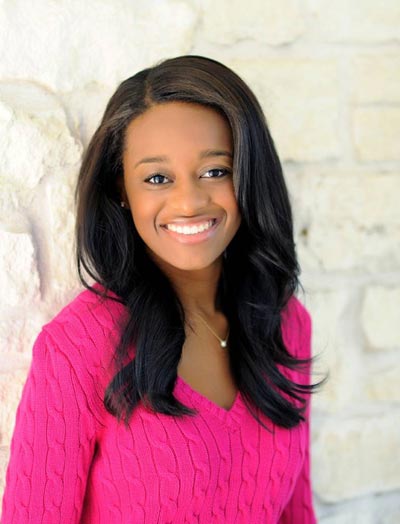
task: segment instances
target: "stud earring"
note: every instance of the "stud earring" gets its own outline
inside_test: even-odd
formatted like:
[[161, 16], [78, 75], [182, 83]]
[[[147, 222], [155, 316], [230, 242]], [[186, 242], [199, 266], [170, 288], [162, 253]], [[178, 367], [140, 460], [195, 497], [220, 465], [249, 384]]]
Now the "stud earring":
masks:
[[121, 201], [120, 204], [121, 207], [123, 208], [127, 208], [127, 206], [125, 202]]

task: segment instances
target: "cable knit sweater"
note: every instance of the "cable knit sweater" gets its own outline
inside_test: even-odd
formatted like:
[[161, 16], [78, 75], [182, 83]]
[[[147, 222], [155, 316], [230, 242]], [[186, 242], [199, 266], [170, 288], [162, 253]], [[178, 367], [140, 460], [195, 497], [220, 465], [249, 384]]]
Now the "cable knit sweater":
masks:
[[[127, 427], [106, 411], [102, 403], [104, 388], [112, 376], [112, 356], [118, 337], [117, 320], [126, 312], [124, 306], [108, 299], [104, 301], [87, 289], [81, 293], [42, 329], [34, 345], [32, 363], [17, 412], [3, 499], [2, 524], [193, 524], [312, 524], [316, 522], [313, 510], [310, 481], [308, 404], [307, 421], [290, 430], [276, 426], [257, 409], [258, 414], [271, 431], [265, 430], [249, 413], [239, 391], [231, 408], [226, 410], [200, 394], [178, 376], [173, 395], [183, 403], [197, 410], [197, 416], [179, 419], [150, 411], [140, 403]], [[283, 339], [290, 351], [298, 357], [309, 357], [311, 341], [311, 316], [297, 298], [292, 297], [282, 316]], [[310, 377], [285, 369], [286, 375], [304, 384]]]

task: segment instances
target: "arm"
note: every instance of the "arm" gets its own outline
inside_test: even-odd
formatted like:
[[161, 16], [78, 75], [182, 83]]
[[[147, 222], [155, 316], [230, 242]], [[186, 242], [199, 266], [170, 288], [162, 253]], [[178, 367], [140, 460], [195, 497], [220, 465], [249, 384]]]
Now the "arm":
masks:
[[86, 481], [95, 446], [95, 427], [94, 418], [89, 410], [86, 396], [69, 361], [46, 332], [42, 331], [34, 344], [32, 362], [17, 411], [6, 478], [6, 486], [3, 498], [2, 524], [75, 524], [79, 522], [86, 486]]
[[[295, 485], [294, 490], [289, 500], [280, 517], [279, 524], [315, 524], [317, 522], [313, 508], [310, 472], [310, 428], [311, 396], [309, 396], [307, 407], [305, 414], [306, 419], [305, 424], [305, 440], [306, 444], [305, 455], [303, 465]], [[300, 346], [298, 356], [301, 358], [309, 358], [311, 354], [312, 320], [309, 313], [300, 303], [299, 306], [298, 316], [300, 320], [299, 335]], [[310, 378], [308, 374], [306, 382], [310, 383]]]
[[310, 461], [309, 438], [309, 424], [307, 421], [306, 430], [306, 438], [307, 446], [303, 465], [295, 485], [293, 493], [280, 518], [279, 524], [316, 524], [317, 521], [314, 512], [313, 507], [310, 474]]

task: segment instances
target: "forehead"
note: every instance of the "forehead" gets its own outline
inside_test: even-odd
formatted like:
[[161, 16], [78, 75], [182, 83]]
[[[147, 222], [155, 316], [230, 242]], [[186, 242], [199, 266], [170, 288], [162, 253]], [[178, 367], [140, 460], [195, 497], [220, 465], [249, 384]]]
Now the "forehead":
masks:
[[185, 149], [195, 149], [200, 148], [205, 149], [218, 147], [232, 149], [232, 133], [227, 119], [214, 109], [203, 105], [183, 102], [169, 102], [153, 106], [129, 123], [125, 137], [125, 151], [131, 155], [140, 155], [148, 153], [166, 154], [170, 150], [185, 147]]

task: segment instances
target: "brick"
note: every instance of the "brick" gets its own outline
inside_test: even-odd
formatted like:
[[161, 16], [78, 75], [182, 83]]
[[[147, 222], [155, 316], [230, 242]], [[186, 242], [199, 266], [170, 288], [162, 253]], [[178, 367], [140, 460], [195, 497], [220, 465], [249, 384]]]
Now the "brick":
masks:
[[292, 58], [275, 58], [271, 59], [244, 61], [238, 60], [230, 61], [229, 65], [248, 83], [259, 99], [264, 111], [281, 159], [285, 161], [317, 161], [338, 156], [340, 152], [338, 129], [339, 102], [338, 97], [338, 75], [335, 60]]
[[167, 2], [148, 0], [145, 4], [128, 0], [103, 1], [89, 0], [83, 3], [76, 0], [60, 0], [49, 7], [48, 2], [27, 3], [21, 0], [13, 2], [2, 2], [0, 9], [0, 40], [0, 77], [25, 80], [29, 78], [58, 91], [71, 91], [95, 81], [103, 85], [116, 87], [119, 82], [152, 63], [164, 58], [188, 53], [192, 46], [197, 19], [197, 10], [188, 2], [181, 0], [171, 0]]
[[202, 9], [202, 30], [201, 35], [202, 39], [213, 43], [229, 45], [245, 40], [251, 40], [272, 45], [281, 45], [295, 41], [305, 30], [305, 10], [298, 0], [282, 0], [278, 3], [271, 0], [252, 0], [245, 2], [238, 0], [221, 0], [217, 2], [206, 0], [201, 3]]
[[301, 210], [301, 214], [296, 220], [296, 237], [298, 241], [298, 253], [306, 269], [378, 271], [396, 271], [400, 262], [400, 254], [397, 248], [400, 242], [400, 216], [398, 212], [397, 196], [400, 189], [400, 178], [397, 174], [390, 174], [346, 172], [333, 173], [329, 171], [318, 173], [308, 170], [298, 187], [294, 202]]
[[319, 524], [399, 524], [400, 518], [394, 518], [400, 516], [399, 512], [398, 493], [394, 492], [389, 494], [381, 494], [378, 496], [371, 496], [361, 497], [351, 501], [351, 503], [339, 504], [332, 507], [331, 505], [326, 508], [326, 515], [322, 514], [318, 521]]
[[[0, 199], [0, 204], [4, 204], [0, 216], [3, 228], [14, 233], [4, 233], [7, 244], [2, 252], [4, 270], [3, 280], [9, 282], [10, 291], [2, 300], [9, 300], [8, 305], [27, 304], [38, 297], [38, 274], [35, 256], [36, 251], [40, 253], [42, 274], [46, 277], [42, 289], [53, 292], [52, 300], [63, 302], [72, 288], [72, 282], [76, 285], [77, 279], [72, 277], [75, 270], [73, 266], [73, 241], [74, 211], [73, 192], [82, 152], [82, 145], [77, 137], [75, 128], [70, 129], [64, 109], [59, 101], [40, 87], [26, 83], [5, 83], [0, 86], [0, 98], [3, 104], [3, 130], [7, 130], [7, 140], [1, 142], [4, 154], [0, 160], [0, 176], [3, 190]], [[37, 234], [37, 246], [28, 245], [32, 228]]]
[[0, 218], [1, 228], [8, 231], [29, 232], [31, 227], [29, 218], [27, 217], [26, 210], [30, 207], [35, 195], [33, 191], [16, 186], [10, 181], [5, 181], [0, 172], [0, 182], [1, 186], [0, 193]]
[[374, 519], [372, 512], [367, 510], [361, 511], [357, 508], [353, 510], [340, 510], [334, 515], [328, 516], [319, 520], [319, 524], [375, 524], [376, 522]]
[[400, 127], [400, 107], [385, 106], [377, 107], [359, 107], [354, 109], [353, 114], [353, 137], [356, 156], [358, 160], [365, 162], [372, 161], [396, 161], [400, 160], [400, 149], [399, 145]]
[[340, 420], [335, 419], [326, 420], [320, 426], [313, 443], [313, 475], [315, 491], [324, 503], [334, 503], [369, 494], [383, 493], [400, 488], [400, 456], [398, 452], [400, 445], [400, 410], [391, 409], [387, 414], [371, 414]]
[[304, 176], [300, 193], [298, 197], [306, 208], [313, 212], [312, 218], [316, 220], [322, 217], [332, 220], [350, 221], [366, 227], [373, 227], [379, 225], [400, 225], [400, 216], [398, 212], [398, 200], [397, 195], [400, 190], [400, 173], [374, 173], [349, 171], [335, 172], [326, 170], [322, 172], [313, 172], [309, 171], [309, 175]]
[[75, 178], [67, 175], [62, 178], [52, 179], [46, 186], [44, 196], [48, 212], [47, 231], [47, 248], [46, 253], [48, 262], [47, 285], [53, 301], [60, 304], [64, 303], [73, 296], [80, 286], [78, 280], [75, 262], [74, 240], [75, 210], [73, 194]]
[[349, 398], [357, 398], [360, 389], [355, 378], [359, 375], [361, 366], [360, 353], [349, 336], [352, 329], [353, 320], [349, 312], [349, 299], [348, 290], [343, 288], [334, 290], [322, 289], [310, 282], [307, 286], [307, 299], [305, 303], [309, 310], [312, 317], [312, 353], [317, 359], [314, 363], [312, 381], [317, 383], [329, 370], [329, 378], [325, 385], [312, 398], [313, 410], [332, 414], [339, 413], [347, 406]]
[[381, 350], [385, 350], [400, 349], [400, 325], [399, 321], [400, 301], [400, 288], [396, 287], [370, 286], [366, 291], [362, 307], [361, 319], [364, 332], [367, 339], [368, 349]]
[[346, 0], [337, 0], [333, 3], [329, 0], [312, 0], [310, 4], [311, 8], [310, 31], [310, 38], [317, 41], [342, 43], [346, 42], [378, 43], [398, 41], [400, 37], [400, 3], [396, 0], [387, 0], [383, 3], [372, 0], [361, 0], [350, 2]]
[[79, 134], [80, 141], [85, 149], [88, 144], [99, 124], [107, 104], [115, 89], [97, 83], [96, 81], [89, 84], [67, 93], [61, 93], [60, 98], [67, 109], [70, 119]]
[[23, 386], [26, 380], [29, 366], [25, 364], [25, 366], [19, 369], [0, 371], [0, 401], [2, 408], [0, 412], [0, 446], [10, 445], [15, 422], [15, 414], [21, 397]]
[[397, 511], [395, 508], [393, 511], [389, 511], [389, 513], [386, 512], [381, 522], [383, 524], [398, 524], [400, 521], [400, 510], [398, 507]]
[[7, 446], [3, 446], [5, 447], [0, 447], [0, 499], [2, 498], [2, 494], [4, 490], [5, 486], [5, 483], [6, 471], [9, 459], [9, 447]]
[[5, 290], [1, 295], [0, 302], [0, 306], [6, 308], [25, 305], [40, 299], [40, 284], [36, 258], [31, 236], [24, 233], [12, 233], [5, 231], [0, 231], [0, 289]]
[[48, 93], [43, 89], [29, 83], [5, 83], [0, 86], [0, 116], [0, 136], [4, 136], [0, 141], [0, 180], [2, 184], [10, 186], [15, 190], [24, 191], [30, 193], [45, 175], [53, 175], [55, 171], [65, 166], [78, 163], [80, 159], [82, 148], [78, 141], [72, 136], [68, 126], [65, 112], [56, 98]]
[[[30, 355], [34, 341], [40, 331], [42, 326], [50, 319], [49, 316], [40, 311], [37, 307], [33, 308], [28, 306], [26, 311], [18, 310], [17, 314], [9, 315], [3, 315], [0, 319], [0, 354], [5, 362], [10, 353], [24, 353]], [[0, 363], [0, 371], [3, 367], [3, 363]]]
[[400, 375], [400, 366], [395, 358], [393, 358], [390, 364], [382, 368], [375, 362], [370, 366], [370, 370], [367, 374], [365, 390], [366, 398], [374, 401], [375, 400], [391, 402], [400, 402], [400, 383], [399, 379]]
[[400, 103], [400, 56], [379, 53], [367, 55], [359, 56], [354, 59], [352, 65], [352, 84], [353, 102], [357, 104], [374, 103]]

